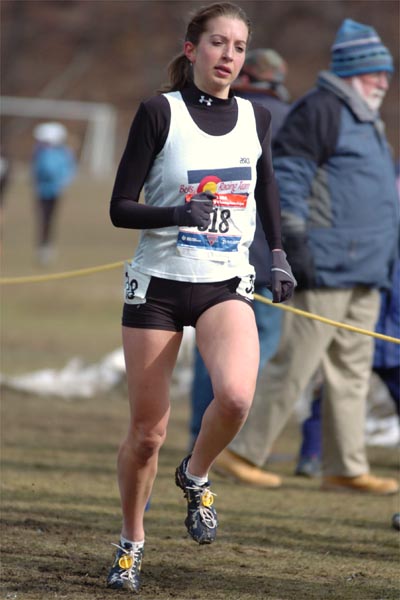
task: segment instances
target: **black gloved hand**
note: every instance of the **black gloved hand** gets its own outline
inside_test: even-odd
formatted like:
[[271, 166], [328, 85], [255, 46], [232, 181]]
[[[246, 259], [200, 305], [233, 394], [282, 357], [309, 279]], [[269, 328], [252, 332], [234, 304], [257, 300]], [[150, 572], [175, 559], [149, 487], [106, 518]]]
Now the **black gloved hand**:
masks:
[[210, 192], [203, 192], [193, 196], [190, 201], [181, 206], [177, 206], [174, 210], [174, 220], [178, 226], [196, 226], [204, 230], [208, 228], [211, 220], [211, 213], [213, 209], [213, 199], [217, 197]]
[[286, 253], [282, 250], [272, 250], [271, 279], [271, 290], [273, 294], [273, 303], [279, 303], [290, 299], [292, 296], [297, 282], [293, 276], [291, 268], [286, 259]]
[[292, 269], [292, 271], [297, 281], [297, 290], [303, 290], [312, 289], [316, 287], [316, 282], [314, 262], [308, 244], [306, 232], [297, 233], [283, 236], [283, 246]]

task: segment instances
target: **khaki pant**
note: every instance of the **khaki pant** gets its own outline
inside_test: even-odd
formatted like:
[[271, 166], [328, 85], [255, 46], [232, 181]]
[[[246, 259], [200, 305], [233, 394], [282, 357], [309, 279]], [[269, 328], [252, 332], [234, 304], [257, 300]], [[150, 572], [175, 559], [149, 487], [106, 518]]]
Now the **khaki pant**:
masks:
[[[315, 372], [321, 367], [323, 376], [322, 423], [323, 471], [325, 475], [357, 476], [369, 471], [364, 437], [366, 405], [371, 369], [374, 341], [372, 337], [332, 326], [291, 313], [285, 312], [283, 331], [278, 352], [268, 364], [262, 378], [265, 395], [257, 393], [247, 421], [230, 445], [231, 450], [259, 466], [263, 466], [269, 455], [273, 445], [293, 412], [294, 406]], [[295, 292], [293, 303], [294, 307], [358, 328], [374, 331], [379, 309], [379, 291], [364, 287], [357, 287], [349, 290], [327, 289]]]

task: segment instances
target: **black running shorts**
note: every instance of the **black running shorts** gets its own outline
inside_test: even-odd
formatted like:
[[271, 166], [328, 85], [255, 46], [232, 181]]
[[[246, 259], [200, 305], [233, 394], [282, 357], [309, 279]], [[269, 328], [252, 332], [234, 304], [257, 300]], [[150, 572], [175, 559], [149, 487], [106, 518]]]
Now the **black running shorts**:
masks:
[[137, 328], [158, 329], [172, 331], [182, 331], [184, 326], [195, 326], [198, 319], [203, 312], [212, 306], [224, 301], [233, 299], [243, 301], [252, 307], [252, 301], [236, 292], [241, 278], [236, 277], [222, 282], [200, 283], [182, 282], [152, 277], [146, 293], [146, 302], [142, 304], [123, 304], [122, 326]]

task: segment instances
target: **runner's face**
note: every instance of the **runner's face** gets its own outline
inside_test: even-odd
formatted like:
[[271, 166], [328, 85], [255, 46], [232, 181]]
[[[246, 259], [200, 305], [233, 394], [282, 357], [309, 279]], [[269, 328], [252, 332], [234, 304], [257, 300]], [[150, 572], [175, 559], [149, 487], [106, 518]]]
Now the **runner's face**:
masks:
[[243, 65], [248, 37], [248, 28], [242, 20], [234, 18], [222, 16], [209, 20], [206, 31], [201, 35], [199, 43], [196, 47], [190, 42], [185, 42], [184, 51], [186, 56], [193, 66], [194, 80], [195, 85], [202, 91], [223, 99], [228, 97], [230, 85], [237, 77]]

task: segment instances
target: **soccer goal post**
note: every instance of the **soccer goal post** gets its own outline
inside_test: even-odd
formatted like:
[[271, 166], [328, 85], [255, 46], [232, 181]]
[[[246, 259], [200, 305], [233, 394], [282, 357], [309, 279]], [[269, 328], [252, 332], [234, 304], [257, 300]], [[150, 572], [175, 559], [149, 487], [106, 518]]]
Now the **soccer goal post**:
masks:
[[56, 119], [63, 120], [85, 120], [87, 124], [81, 155], [81, 162], [87, 166], [91, 174], [96, 177], [101, 177], [108, 175], [114, 171], [116, 130], [117, 120], [116, 110], [112, 105], [104, 103], [87, 102], [64, 100], [2, 96], [0, 100], [0, 114], [7, 116], [43, 119], [48, 120]]

